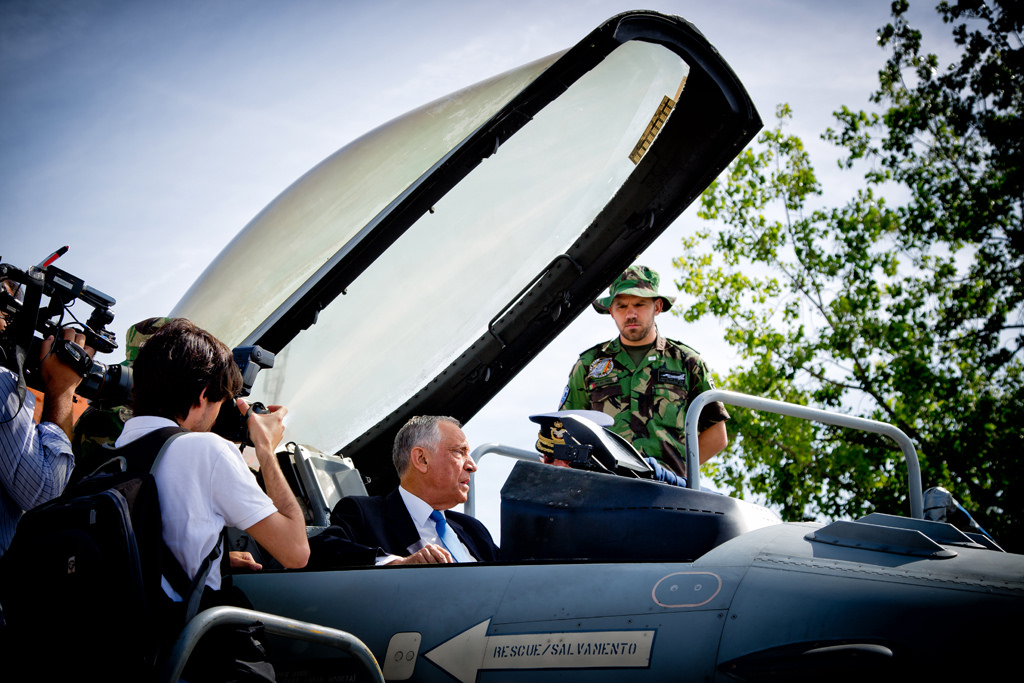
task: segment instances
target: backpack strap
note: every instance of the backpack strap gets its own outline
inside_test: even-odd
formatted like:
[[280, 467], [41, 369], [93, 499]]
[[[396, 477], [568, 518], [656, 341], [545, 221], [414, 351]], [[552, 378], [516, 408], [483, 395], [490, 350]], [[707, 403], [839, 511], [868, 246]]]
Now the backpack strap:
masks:
[[[221, 530], [217, 541], [209, 554], [201, 563], [191, 581], [184, 570], [164, 543], [168, 563], [162, 569], [163, 576], [182, 599], [185, 605], [185, 621], [186, 625], [198, 611], [206, 580], [216, 559], [224, 552], [226, 557], [227, 531], [226, 527]], [[153, 431], [117, 449], [118, 456], [123, 457], [130, 471], [139, 471], [146, 469], [154, 475], [169, 445], [177, 438], [190, 431], [177, 426], [168, 426]]]
[[188, 430], [178, 426], [167, 426], [148, 433], [129, 443], [114, 449], [111, 454], [113, 459], [123, 459], [125, 471], [130, 472], [155, 472], [156, 467], [170, 442]]
[[155, 462], [162, 454], [168, 440], [188, 430], [175, 426], [168, 426], [153, 431], [131, 442], [115, 448], [112, 444], [104, 444], [99, 447], [99, 451], [106, 454], [106, 459], [91, 471], [81, 476], [77, 483], [73, 479], [68, 488], [76, 486], [78, 482], [88, 481], [100, 477], [122, 473], [138, 473], [155, 471]]
[[215, 561], [222, 551], [227, 557], [227, 528], [223, 527], [217, 541], [209, 555], [205, 557], [197, 570], [196, 574], [187, 590], [187, 598], [185, 598], [185, 624], [189, 623], [198, 612], [205, 585], [206, 579]]

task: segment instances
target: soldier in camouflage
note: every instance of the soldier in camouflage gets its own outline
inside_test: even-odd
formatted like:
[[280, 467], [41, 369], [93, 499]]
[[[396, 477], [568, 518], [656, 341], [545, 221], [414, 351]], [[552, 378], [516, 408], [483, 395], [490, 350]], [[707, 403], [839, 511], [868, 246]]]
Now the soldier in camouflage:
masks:
[[[659, 275], [646, 266], [632, 266], [612, 283], [607, 297], [595, 301], [593, 306], [599, 313], [611, 315], [619, 330], [619, 337], [584, 351], [572, 369], [559, 410], [586, 409], [601, 411], [613, 417], [612, 430], [626, 438], [645, 456], [653, 458], [681, 476], [686, 476], [685, 451], [685, 416], [690, 399], [713, 387], [708, 369], [697, 352], [685, 345], [661, 336], [654, 323], [655, 316], [673, 305], [674, 298], [658, 294]], [[724, 448], [728, 441], [725, 422], [730, 417], [722, 403], [714, 402], [704, 407], [698, 423], [698, 453], [702, 464]]]

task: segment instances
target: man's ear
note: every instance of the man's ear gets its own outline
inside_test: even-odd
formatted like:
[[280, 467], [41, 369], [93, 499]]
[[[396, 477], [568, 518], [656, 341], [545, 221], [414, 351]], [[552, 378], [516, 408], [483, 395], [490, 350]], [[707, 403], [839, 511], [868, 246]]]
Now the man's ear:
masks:
[[178, 421], [180, 422], [188, 419], [188, 416], [192, 409], [199, 409], [203, 407], [203, 402], [206, 397], [206, 386], [201, 391], [199, 395], [195, 398], [190, 406], [188, 411], [184, 415], [180, 415]]
[[410, 450], [410, 465], [422, 474], [425, 474], [429, 468], [429, 454], [423, 447], [415, 446]]
[[654, 314], [657, 315], [663, 311], [664, 301], [660, 298], [654, 298]]
[[204, 387], [200, 394], [196, 398], [186, 413], [177, 417], [175, 421], [181, 426], [187, 429], [191, 429], [196, 425], [193, 421], [193, 414], [199, 415], [197, 411], [201, 411], [204, 406], [204, 401], [209, 401], [206, 398], [206, 388]]

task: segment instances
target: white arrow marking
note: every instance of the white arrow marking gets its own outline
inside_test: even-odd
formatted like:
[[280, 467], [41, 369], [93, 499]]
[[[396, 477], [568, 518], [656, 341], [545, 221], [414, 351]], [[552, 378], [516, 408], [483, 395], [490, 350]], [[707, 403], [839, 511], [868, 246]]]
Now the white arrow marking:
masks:
[[648, 667], [655, 632], [651, 630], [539, 633], [487, 636], [490, 618], [441, 644], [423, 655], [462, 683], [474, 683], [480, 670], [501, 669], [606, 668]]

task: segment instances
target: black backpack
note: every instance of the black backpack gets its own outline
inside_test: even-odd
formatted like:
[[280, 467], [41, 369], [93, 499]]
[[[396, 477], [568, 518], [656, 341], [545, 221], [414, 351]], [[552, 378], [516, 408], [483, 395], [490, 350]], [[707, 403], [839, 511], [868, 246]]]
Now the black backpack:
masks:
[[[153, 677], [161, 658], [185, 624], [196, 612], [209, 569], [224, 545], [224, 534], [191, 582], [163, 541], [158, 493], [152, 473], [169, 442], [186, 430], [167, 426], [113, 451], [108, 466], [78, 482], [60, 497], [24, 513], [8, 551], [0, 559], [0, 604], [6, 624], [0, 632], [5, 670], [26, 672], [35, 680], [71, 680], [140, 681]], [[163, 575], [185, 602], [171, 602], [160, 584]], [[24, 666], [11, 665], [19, 659]]]

